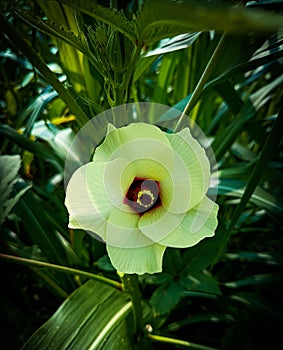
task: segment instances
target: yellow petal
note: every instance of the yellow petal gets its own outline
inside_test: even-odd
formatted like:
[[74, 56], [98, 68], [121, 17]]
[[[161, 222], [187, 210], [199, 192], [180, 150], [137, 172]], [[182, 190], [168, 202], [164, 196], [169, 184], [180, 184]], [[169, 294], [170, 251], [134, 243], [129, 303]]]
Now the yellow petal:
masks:
[[121, 158], [131, 161], [129, 162], [147, 159], [157, 163], [169, 170], [171, 170], [173, 166], [173, 151], [169, 141], [164, 133], [158, 128], [156, 126], [144, 123], [134, 123], [124, 127], [114, 130], [107, 135], [103, 143], [95, 150], [95, 154], [93, 160], [98, 161], [96, 160], [107, 162], [117, 158]]
[[118, 208], [114, 208], [111, 213], [108, 219], [107, 226], [106, 240], [107, 244], [113, 246], [123, 248], [135, 248], [144, 247], [148, 245], [152, 245], [154, 242], [145, 236], [140, 230], [138, 226], [139, 215], [132, 212], [130, 208], [126, 205], [123, 205]]
[[105, 240], [106, 226], [106, 219], [112, 209], [112, 207], [109, 201], [104, 201], [103, 209], [99, 208], [90, 195], [89, 188], [87, 183], [88, 171], [97, 171], [100, 166], [93, 163], [89, 163], [79, 168], [72, 176], [67, 186], [65, 204], [69, 213], [69, 227], [83, 229], [98, 234], [101, 238]]
[[218, 223], [217, 219], [218, 205], [205, 196], [201, 203], [194, 208], [188, 211], [184, 218], [179, 225], [171, 234], [167, 236], [159, 242], [160, 244], [172, 247], [176, 247], [180, 248], [189, 247], [193, 246], [200, 242], [204, 238], [213, 236]]
[[[174, 168], [171, 173], [171, 178], [163, 180], [163, 186], [167, 189], [163, 202], [164, 207], [169, 211], [173, 213], [183, 213], [192, 208], [200, 202], [208, 190], [210, 179], [210, 166], [209, 161], [202, 146], [192, 137], [189, 128], [185, 128], [180, 133], [174, 134], [166, 134], [174, 150], [175, 160]], [[170, 182], [174, 182], [170, 188]]]
[[155, 242], [159, 243], [166, 237], [172, 233], [180, 224], [184, 218], [185, 214], [173, 214], [164, 209], [161, 205], [158, 207], [153, 209], [145, 213], [141, 216], [139, 220], [138, 225], [143, 234]]
[[155, 243], [141, 248], [121, 248], [113, 246], [107, 245], [107, 250], [111, 261], [113, 265], [119, 272], [126, 273], [130, 274], [135, 273], [140, 275], [146, 273], [151, 273], [149, 274], [160, 272], [162, 271], [162, 261], [164, 252], [166, 247]]

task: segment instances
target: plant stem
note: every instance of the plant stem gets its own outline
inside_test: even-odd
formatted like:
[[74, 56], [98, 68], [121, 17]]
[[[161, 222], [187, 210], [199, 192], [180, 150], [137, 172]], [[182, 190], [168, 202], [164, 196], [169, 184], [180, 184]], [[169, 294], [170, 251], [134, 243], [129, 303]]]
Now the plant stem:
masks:
[[207, 65], [198, 83], [191, 96], [178, 121], [174, 130], [175, 133], [177, 131], [186, 115], [187, 114], [189, 114], [199, 98], [203, 90], [203, 88], [209, 77], [214, 68], [215, 67], [219, 57], [223, 50], [226, 44], [226, 37], [227, 37], [226, 33], [224, 33], [221, 38]]
[[139, 344], [141, 340], [143, 331], [142, 326], [142, 311], [141, 296], [139, 287], [138, 282], [138, 278], [136, 274], [125, 274], [122, 278], [123, 285], [123, 289], [124, 291], [129, 293], [131, 297], [133, 306], [134, 322], [134, 327], [137, 343]]
[[189, 347], [201, 350], [217, 350], [217, 349], [194, 343], [189, 342], [173, 338], [156, 335], [148, 334], [148, 337], [152, 340], [157, 342], [161, 342], [166, 343], [178, 345], [186, 347]]
[[31, 268], [32, 271], [41, 279], [45, 281], [52, 289], [54, 291], [64, 299], [65, 299], [70, 295], [62, 288], [44, 272], [41, 270], [37, 268]]
[[40, 268], [47, 268], [66, 273], [84, 276], [101, 282], [107, 284], [120, 290], [122, 290], [122, 284], [120, 283], [99, 275], [93, 274], [89, 272], [76, 269], [59, 265], [38, 261], [10, 255], [0, 253], [0, 259], [2, 259], [6, 260], [10, 262], [16, 263], [28, 266]]

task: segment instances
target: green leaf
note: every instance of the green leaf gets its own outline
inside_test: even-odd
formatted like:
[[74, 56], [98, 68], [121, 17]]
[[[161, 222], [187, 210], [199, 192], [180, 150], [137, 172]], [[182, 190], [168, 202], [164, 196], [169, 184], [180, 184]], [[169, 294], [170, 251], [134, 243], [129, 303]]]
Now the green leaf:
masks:
[[214, 262], [215, 258], [215, 252], [220, 245], [224, 242], [223, 232], [224, 228], [220, 225], [219, 225], [214, 236], [203, 240], [195, 246], [191, 247], [184, 252], [182, 259], [183, 264], [184, 268], [182, 272], [182, 276], [188, 275], [192, 275], [192, 276], [196, 275], [201, 271], [209, 266]]
[[240, 112], [244, 105], [243, 101], [241, 99], [238, 95], [233, 87], [230, 83], [231, 82], [227, 81], [221, 84], [217, 85], [216, 88], [219, 93], [223, 98], [226, 103], [230, 108], [233, 113], [236, 114]]
[[248, 308], [259, 311], [260, 312], [267, 316], [275, 316], [282, 320], [282, 310], [283, 312], [282, 304], [278, 304], [277, 300], [272, 300], [269, 298], [265, 296], [250, 292], [238, 292], [232, 295], [231, 294], [231, 299], [236, 302], [244, 305]]
[[250, 31], [275, 31], [282, 27], [282, 17], [273, 15], [267, 12], [261, 11], [256, 11], [242, 7], [232, 7], [228, 5], [217, 5], [215, 2], [211, 3], [196, 1], [178, 1], [178, 3], [171, 1], [154, 0], [156, 1], [145, 1], [141, 9], [137, 14], [137, 26], [141, 41], [145, 43], [152, 43], [164, 38], [184, 33], [196, 31], [205, 31], [209, 30], [224, 31], [239, 33], [246, 33]]
[[137, 82], [145, 72], [153, 63], [157, 58], [155, 56], [152, 56], [148, 57], [142, 57], [138, 62], [135, 68], [135, 70], [133, 80], [135, 82]]
[[247, 262], [258, 263], [264, 263], [270, 265], [282, 265], [283, 261], [282, 260], [279, 256], [275, 255], [265, 252], [253, 253], [255, 252], [249, 252], [243, 251], [245, 252], [233, 253], [226, 253], [225, 256], [228, 260], [249, 261]]
[[179, 282], [186, 290], [191, 291], [197, 291], [205, 293], [217, 294], [217, 295], [221, 294], [220, 290], [218, 286], [217, 282], [208, 271], [204, 270], [192, 275], [188, 275], [181, 277], [180, 281]]
[[183, 296], [184, 294], [184, 290], [182, 286], [180, 285], [178, 281], [173, 281], [168, 284], [164, 284], [157, 288], [155, 292], [153, 294], [150, 300], [150, 302], [153, 307], [157, 313], [162, 314], [169, 313], [179, 302]]
[[[254, 37], [227, 35], [225, 41], [225, 45], [218, 60], [210, 78], [204, 87], [200, 97], [202, 104], [200, 109], [204, 114], [204, 109], [209, 98], [212, 94], [212, 88], [218, 92], [224, 100], [226, 105], [224, 107], [215, 118], [211, 120], [209, 131], [210, 133], [219, 123], [227, 109], [235, 114], [246, 115], [247, 120], [242, 120], [243, 124], [237, 119], [234, 127], [229, 126], [225, 132], [223, 132], [223, 138], [226, 134], [225, 144], [222, 138], [218, 141], [223, 145], [223, 149], [227, 149], [228, 136], [234, 138], [233, 133], [237, 134], [237, 130], [245, 125], [246, 121], [252, 117], [258, 107], [265, 102], [264, 97], [281, 82], [282, 76], [263, 87], [262, 91], [254, 93], [251, 97], [250, 102], [248, 101], [244, 104], [241, 98], [227, 79], [237, 77], [242, 73], [255, 70], [249, 79], [258, 80], [261, 76], [261, 74], [265, 74], [275, 66], [270, 63], [274, 63], [283, 55], [283, 51], [280, 47], [281, 40], [277, 39], [273, 44], [266, 42], [264, 44], [265, 37]], [[191, 98], [191, 93], [173, 106], [176, 109], [183, 111]], [[179, 115], [167, 113], [158, 120], [161, 121], [167, 121], [175, 119]], [[207, 48], [200, 53], [203, 63], [209, 50]], [[195, 69], [190, 69], [190, 77], [195, 73]], [[251, 101], [256, 104], [253, 112]], [[255, 69], [264, 65], [266, 66], [260, 70]], [[200, 37], [195, 44], [202, 42]], [[214, 45], [211, 40], [210, 45], [213, 49]], [[200, 66], [198, 62], [194, 64], [199, 68]], [[198, 82], [193, 81], [193, 87]], [[209, 106], [210, 111], [212, 106]]]
[[71, 144], [75, 135], [75, 134], [71, 128], [60, 129], [48, 121], [40, 120], [34, 124], [32, 131], [32, 135], [45, 141], [52, 147], [55, 152], [57, 156], [61, 158], [61, 160], [65, 161], [67, 155]]
[[65, 42], [69, 45], [77, 50], [82, 52], [91, 58], [91, 56], [86, 40], [85, 36], [77, 36], [71, 31], [63, 28], [60, 22], [58, 23], [54, 22], [44, 21], [38, 16], [37, 17], [34, 13], [30, 13], [22, 10], [15, 10], [18, 17], [45, 34], [47, 34], [57, 39], [63, 40]]
[[[270, 46], [264, 46], [264, 49], [258, 50], [254, 55], [251, 60], [244, 60], [233, 65], [223, 72], [217, 77], [209, 82], [206, 86], [206, 88], [210, 88], [218, 84], [227, 80], [232, 77], [237, 77], [238, 74], [254, 70], [259, 67], [266, 65], [270, 65], [270, 69], [272, 67], [271, 62], [275, 63], [278, 60], [283, 56], [283, 51], [280, 46], [274, 48], [271, 44]], [[258, 79], [258, 70], [256, 74], [253, 75]], [[264, 71], [263, 69], [263, 73], [267, 73]]]
[[12, 140], [17, 144], [24, 149], [29, 151], [39, 157], [45, 160], [50, 162], [61, 171], [62, 171], [63, 167], [64, 167], [64, 163], [61, 157], [60, 157], [51, 150], [38, 143], [31, 140], [27, 137], [18, 133], [12, 128], [6, 125], [0, 125], [0, 135], [6, 136]]
[[76, 115], [78, 119], [78, 123], [83, 125], [90, 119], [86, 116], [89, 112], [88, 106], [85, 106], [80, 97], [71, 87], [66, 88], [59, 80], [55, 74], [49, 68], [28, 42], [25, 39], [23, 40], [22, 34], [18, 33], [2, 13], [0, 13], [0, 27], [3, 32], [14, 44], [29, 60], [38, 70], [43, 76], [53, 87], [64, 101]]
[[88, 15], [93, 18], [109, 25], [113, 28], [122, 33], [126, 36], [133, 42], [135, 43], [136, 37], [132, 23], [124, 16], [122, 12], [118, 12], [112, 8], [107, 8], [100, 5], [90, 0], [61, 0], [61, 2], [83, 13]]
[[282, 275], [278, 274], [259, 274], [251, 276], [235, 281], [229, 282], [224, 283], [225, 286], [229, 288], [238, 288], [252, 286], [273, 285], [279, 284], [282, 280]]
[[39, 118], [42, 113], [48, 104], [58, 96], [58, 93], [55, 91], [44, 91], [33, 100], [31, 104], [27, 106], [27, 107], [23, 112], [17, 119], [16, 123], [15, 128], [18, 128], [25, 124], [24, 133], [27, 136], [29, 136], [34, 124]]
[[[187, 325], [198, 323], [207, 322], [215, 323], [218, 322], [233, 322], [234, 318], [230, 314], [220, 313], [202, 313], [204, 314], [199, 314], [190, 316], [190, 317], [180, 321], [169, 324], [165, 329], [166, 332], [175, 332], [181, 328]], [[199, 297], [202, 295], [196, 295]]]
[[[172, 80], [172, 76], [174, 73], [174, 68], [177, 64], [175, 52], [173, 52], [162, 57], [162, 64], [160, 65], [160, 69], [158, 77], [152, 98], [152, 101], [163, 104], [167, 103], [168, 83], [168, 82]], [[178, 51], [177, 54], [178, 56]]]
[[[80, 264], [80, 260], [72, 249], [68, 241], [64, 239], [62, 235], [58, 231], [59, 226], [56, 220], [56, 214], [53, 208], [49, 207], [49, 203], [43, 202], [32, 190], [28, 190], [21, 198], [14, 208], [14, 212], [21, 218], [24, 227], [32, 242], [39, 247], [43, 256], [50, 262], [58, 264], [63, 266], [66, 265], [72, 266], [74, 264]], [[74, 280], [69, 276], [65, 275], [61, 275], [60, 282], [64, 288], [68, 288], [72, 290], [74, 286]]]
[[250, 175], [246, 186], [240, 201], [233, 213], [233, 215], [225, 232], [223, 232], [224, 240], [217, 250], [218, 250], [215, 261], [222, 255], [225, 248], [228, 242], [233, 230], [246, 206], [253, 194], [261, 178], [263, 173], [275, 154], [279, 147], [282, 137], [283, 113], [283, 108], [281, 107], [272, 129], [269, 134], [264, 145], [261, 153]]
[[184, 98], [175, 105], [173, 106], [173, 110], [170, 110], [160, 117], [157, 121], [160, 122], [170, 121], [180, 117], [181, 113], [176, 113], [176, 110], [182, 112], [185, 108], [192, 95], [193, 94], [190, 94]]
[[253, 118], [256, 112], [253, 106], [249, 100], [244, 105], [237, 117], [233, 122], [229, 124], [221, 134], [213, 141], [212, 147], [214, 150], [215, 156], [217, 160], [221, 159], [233, 143], [236, 138], [243, 129], [248, 121]]
[[0, 198], [0, 226], [13, 208], [19, 200], [22, 195], [30, 188], [30, 186], [26, 186], [19, 192], [15, 195], [11, 196], [14, 186], [19, 179], [18, 174], [21, 164], [21, 160], [19, 155], [12, 155], [14, 156], [6, 155], [2, 155], [0, 158], [0, 191], [1, 195]]
[[151, 56], [164, 54], [186, 48], [190, 46], [194, 43], [201, 33], [197, 32], [198, 33], [188, 33], [176, 36], [172, 38], [168, 38], [161, 40], [161, 41], [157, 47], [147, 52], [144, 57], [149, 57]]
[[[281, 197], [277, 195], [271, 193], [258, 186], [257, 186], [252, 195], [249, 201], [259, 207], [267, 210], [271, 213], [280, 217], [283, 215], [283, 202]], [[241, 198], [245, 190], [246, 182], [241, 181], [237, 180], [220, 179], [220, 182], [218, 186], [218, 194], [223, 195]]]
[[[230, 296], [231, 304], [234, 310], [233, 313], [236, 313], [233, 325], [226, 334], [223, 340], [223, 349], [230, 350], [247, 349], [247, 344], [253, 349], [274, 349], [278, 348], [278, 344], [282, 341], [282, 305], [280, 292], [280, 288], [269, 288], [265, 290], [269, 291], [266, 295], [258, 292], [258, 288], [256, 288], [257, 292], [256, 293], [246, 292], [239, 292]], [[269, 293], [270, 290], [275, 291], [276, 289], [275, 295]]]
[[147, 274], [141, 275], [139, 279], [146, 282], [147, 284], [158, 285], [164, 284], [164, 283], [172, 281], [173, 277], [168, 273], [162, 272], [161, 273], [155, 274]]
[[112, 272], [116, 271], [111, 262], [108, 255], [103, 255], [102, 257], [97, 260], [94, 264], [96, 266], [103, 271]]
[[111, 350], [127, 350], [132, 349], [129, 337], [126, 318], [131, 311], [132, 305], [128, 298], [126, 293], [120, 292], [110, 287], [94, 281], [90, 280], [70, 295], [51, 318], [42, 326], [36, 331], [23, 347], [22, 350], [31, 350], [38, 349], [45, 350], [50, 350], [51, 343], [53, 349], [68, 350], [100, 350], [104, 349]]

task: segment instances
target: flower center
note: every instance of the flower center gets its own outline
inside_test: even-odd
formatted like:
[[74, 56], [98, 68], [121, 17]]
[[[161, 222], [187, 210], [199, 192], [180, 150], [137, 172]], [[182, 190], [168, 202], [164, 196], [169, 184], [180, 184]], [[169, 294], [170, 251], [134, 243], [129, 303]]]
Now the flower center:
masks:
[[130, 206], [135, 212], [139, 213], [143, 213], [155, 207], [160, 204], [159, 189], [159, 183], [151, 179], [147, 179], [135, 178], [128, 190], [124, 200], [124, 203]]

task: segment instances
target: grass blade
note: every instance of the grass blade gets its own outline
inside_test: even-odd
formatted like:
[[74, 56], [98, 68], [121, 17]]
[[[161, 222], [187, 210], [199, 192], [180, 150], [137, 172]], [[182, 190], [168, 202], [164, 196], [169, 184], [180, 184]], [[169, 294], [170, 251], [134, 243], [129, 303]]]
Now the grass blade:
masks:
[[279, 112], [273, 128], [270, 133], [266, 141], [261, 154], [251, 174], [244, 192], [239, 204], [236, 208], [226, 231], [224, 243], [219, 249], [216, 259], [217, 260], [223, 252], [228, 242], [233, 229], [251, 197], [267, 166], [270, 161], [275, 153], [282, 138], [283, 120], [283, 107]]

